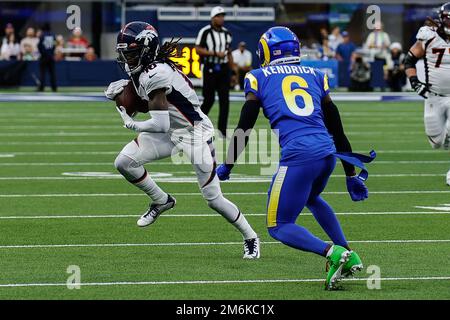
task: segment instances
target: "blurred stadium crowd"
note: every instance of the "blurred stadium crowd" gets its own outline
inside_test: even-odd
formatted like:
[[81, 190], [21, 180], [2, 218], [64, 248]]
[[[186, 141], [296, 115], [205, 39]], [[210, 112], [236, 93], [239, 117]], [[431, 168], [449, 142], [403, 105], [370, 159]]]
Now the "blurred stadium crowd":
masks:
[[[338, 86], [346, 88], [351, 91], [369, 91], [377, 89], [399, 92], [407, 88], [403, 62], [405, 51], [414, 41], [415, 34], [427, 16], [432, 16], [434, 3], [415, 5], [406, 3], [393, 5], [384, 0], [381, 19], [386, 25], [380, 23], [372, 30], [366, 29], [365, 22], [367, 3], [353, 4], [341, 4], [334, 0], [329, 3], [285, 3], [281, 1], [268, 2], [263, 1], [255, 6], [254, 1], [236, 1], [227, 5], [240, 8], [247, 7], [273, 7], [275, 14], [273, 25], [286, 25], [297, 34], [302, 44], [303, 60], [320, 62], [336, 62], [338, 66], [333, 70], [334, 78], [338, 79]], [[84, 19], [82, 25], [72, 30], [66, 28], [63, 21], [54, 21], [50, 24], [56, 40], [54, 55], [54, 61], [110, 61], [114, 59], [114, 49], [111, 44], [122, 23], [117, 5], [107, 1], [90, 5], [81, 4]], [[26, 17], [14, 20], [0, 9], [0, 36], [1, 42], [0, 61], [34, 61], [40, 58], [39, 44], [45, 20]], [[232, 47], [234, 62], [230, 85], [232, 89], [242, 89], [243, 75], [259, 65], [255, 52], [255, 46], [260, 36], [258, 32], [235, 33], [239, 28], [239, 20], [224, 23], [234, 23], [234, 30]], [[177, 34], [166, 34], [160, 38], [165, 39], [169, 36], [186, 37], [182, 32], [198, 33], [199, 28], [190, 26], [191, 18], [185, 21], [180, 20], [179, 34], [176, 27], [171, 27]], [[151, 2], [154, 8], [147, 11], [140, 9], [134, 12], [132, 19], [145, 16], [148, 22], [156, 18], [156, 13], [152, 16], [150, 11], [160, 7]], [[67, 4], [52, 4], [42, 8], [35, 6], [33, 10], [50, 10], [62, 12]], [[201, 4], [188, 2], [186, 6], [200, 7], [205, 6], [210, 7], [223, 1], [208, 1]], [[16, 6], [25, 8], [26, 4], [15, 3], [10, 5], [9, 11]], [[139, 2], [133, 2], [127, 9], [140, 6]], [[167, 8], [173, 4], [162, 0]], [[180, 1], [174, 1], [174, 5], [181, 6]], [[127, 11], [125, 20], [129, 20], [130, 16]], [[325, 68], [332, 68], [324, 63]]]
[[[0, 56], [0, 60], [14, 60], [33, 61], [38, 60], [41, 54], [38, 49], [42, 34], [42, 29], [34, 26], [28, 26], [22, 35], [17, 32], [13, 23], [10, 22], [5, 25], [1, 43]], [[73, 29], [72, 34], [64, 36], [63, 34], [56, 35], [55, 61], [68, 60], [80, 60], [93, 61], [98, 58], [93, 47], [87, 38], [83, 36], [82, 29], [79, 27]]]
[[310, 53], [309, 58], [324, 60], [335, 59], [343, 64], [343, 66], [347, 66], [351, 81], [349, 89], [353, 91], [371, 91], [370, 81], [371, 77], [371, 66], [370, 62], [376, 61], [380, 62], [383, 67], [384, 78], [389, 88], [395, 92], [401, 91], [406, 82], [405, 70], [403, 62], [405, 56], [403, 49], [402, 44], [398, 42], [392, 42], [389, 35], [384, 29], [383, 23], [377, 23], [375, 29], [369, 33], [362, 45], [355, 44], [346, 30], [341, 31], [340, 26], [335, 26], [330, 31], [325, 26], [320, 29], [320, 39], [313, 40], [310, 46], [304, 46], [302, 51]]

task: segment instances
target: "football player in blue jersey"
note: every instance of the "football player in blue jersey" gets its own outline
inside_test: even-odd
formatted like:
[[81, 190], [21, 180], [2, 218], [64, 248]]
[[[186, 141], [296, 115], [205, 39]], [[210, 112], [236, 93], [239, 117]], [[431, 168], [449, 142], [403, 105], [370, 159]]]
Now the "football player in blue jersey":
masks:
[[[365, 200], [369, 195], [364, 182], [368, 174], [362, 162], [371, 162], [376, 154], [371, 152], [371, 157], [351, 153], [352, 149], [343, 129], [338, 109], [329, 96], [328, 76], [316, 69], [300, 65], [300, 43], [295, 34], [286, 27], [273, 27], [263, 34], [258, 44], [258, 53], [261, 63], [261, 68], [251, 71], [246, 75], [244, 88], [246, 101], [242, 109], [239, 122], [232, 138], [226, 162], [216, 169], [220, 180], [227, 180], [236, 160], [245, 147], [251, 130], [254, 126], [261, 107], [272, 128], [278, 133], [281, 150], [281, 157], [278, 171], [274, 176], [268, 193], [267, 226], [269, 234], [274, 238], [291, 247], [321, 255], [327, 258], [329, 269], [326, 281], [326, 289], [336, 289], [337, 282], [343, 277], [351, 275], [358, 270], [362, 270], [363, 266], [358, 254], [350, 249], [339, 222], [332, 208], [320, 197], [335, 166], [337, 157], [343, 161], [348, 191], [353, 201]], [[334, 243], [331, 245], [315, 236], [305, 228], [295, 223], [298, 216], [305, 206], [311, 211], [317, 221]], [[355, 165], [364, 169], [359, 176], [355, 172]]]

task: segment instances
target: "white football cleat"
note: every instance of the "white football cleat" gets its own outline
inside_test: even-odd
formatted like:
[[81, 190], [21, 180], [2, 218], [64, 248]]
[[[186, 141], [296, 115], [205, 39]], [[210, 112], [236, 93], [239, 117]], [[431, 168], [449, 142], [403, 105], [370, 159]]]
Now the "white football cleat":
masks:
[[155, 222], [158, 217], [164, 212], [174, 207], [176, 203], [176, 199], [174, 198], [170, 195], [168, 195], [168, 199], [166, 203], [164, 204], [153, 204], [155, 203], [150, 204], [149, 209], [141, 216], [137, 222], [138, 227], [145, 227]]
[[449, 187], [450, 185], [450, 169], [447, 173], [446, 182]]
[[253, 238], [244, 240], [244, 254], [243, 259], [258, 259], [260, 256], [260, 241], [258, 237], [257, 238]]

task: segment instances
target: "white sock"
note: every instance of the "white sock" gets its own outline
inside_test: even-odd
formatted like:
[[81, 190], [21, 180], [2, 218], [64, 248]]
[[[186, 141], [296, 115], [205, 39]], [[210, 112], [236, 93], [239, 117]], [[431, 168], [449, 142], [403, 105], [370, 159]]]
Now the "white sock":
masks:
[[227, 199], [222, 196], [224, 195], [219, 195], [217, 198], [211, 201], [208, 201], [208, 205], [220, 214], [232, 224], [236, 228], [240, 231], [244, 238], [245, 239], [257, 238], [257, 235], [248, 222], [244, 216], [239, 210], [236, 205]]
[[133, 184], [147, 194], [152, 200], [155, 203], [159, 204], [163, 204], [167, 202], [168, 198], [168, 194], [163, 191], [151, 178], [148, 174], [147, 174], [145, 178], [142, 180]]
[[232, 224], [240, 231], [243, 236], [244, 240], [255, 238], [257, 237], [257, 235], [248, 222], [245, 217], [242, 213], [240, 213], [238, 219], [233, 223]]

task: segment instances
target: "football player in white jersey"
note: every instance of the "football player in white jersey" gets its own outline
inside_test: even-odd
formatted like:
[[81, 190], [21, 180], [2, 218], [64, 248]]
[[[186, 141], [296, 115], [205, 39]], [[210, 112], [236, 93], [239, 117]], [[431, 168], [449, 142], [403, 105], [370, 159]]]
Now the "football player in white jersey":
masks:
[[[439, 8], [439, 20], [430, 20], [429, 25], [421, 27], [416, 35], [417, 41], [410, 49], [408, 54], [405, 59], [405, 63], [406, 73], [410, 81], [412, 88], [420, 95], [425, 98], [424, 120], [426, 133], [432, 147], [436, 149], [441, 148], [448, 149], [450, 141], [450, 1]], [[421, 82], [418, 78], [415, 65], [419, 59], [424, 59], [425, 69], [425, 82]], [[446, 178], [447, 185], [450, 185], [450, 170], [448, 170]]]
[[190, 81], [170, 58], [174, 53], [176, 42], [166, 42], [160, 47], [157, 31], [150, 24], [143, 22], [131, 22], [124, 26], [117, 38], [118, 61], [124, 64], [131, 80], [121, 80], [111, 83], [105, 93], [108, 98], [114, 100], [127, 84], [132, 81], [139, 96], [148, 102], [150, 119], [145, 121], [136, 121], [128, 115], [123, 107], [117, 108], [126, 127], [139, 133], [137, 138], [126, 145], [115, 160], [115, 165], [118, 170], [128, 181], [147, 194], [151, 200], [149, 208], [136, 223], [142, 227], [150, 225], [165, 211], [174, 207], [176, 200], [160, 188], [149, 175], [143, 165], [158, 159], [168, 158], [181, 151], [190, 159], [197, 176], [201, 192], [208, 205], [240, 231], [244, 239], [244, 258], [249, 259], [260, 258], [259, 238], [237, 206], [223, 196], [216, 172], [216, 165], [212, 140], [213, 134], [213, 126], [210, 120], [200, 109], [200, 103]]

